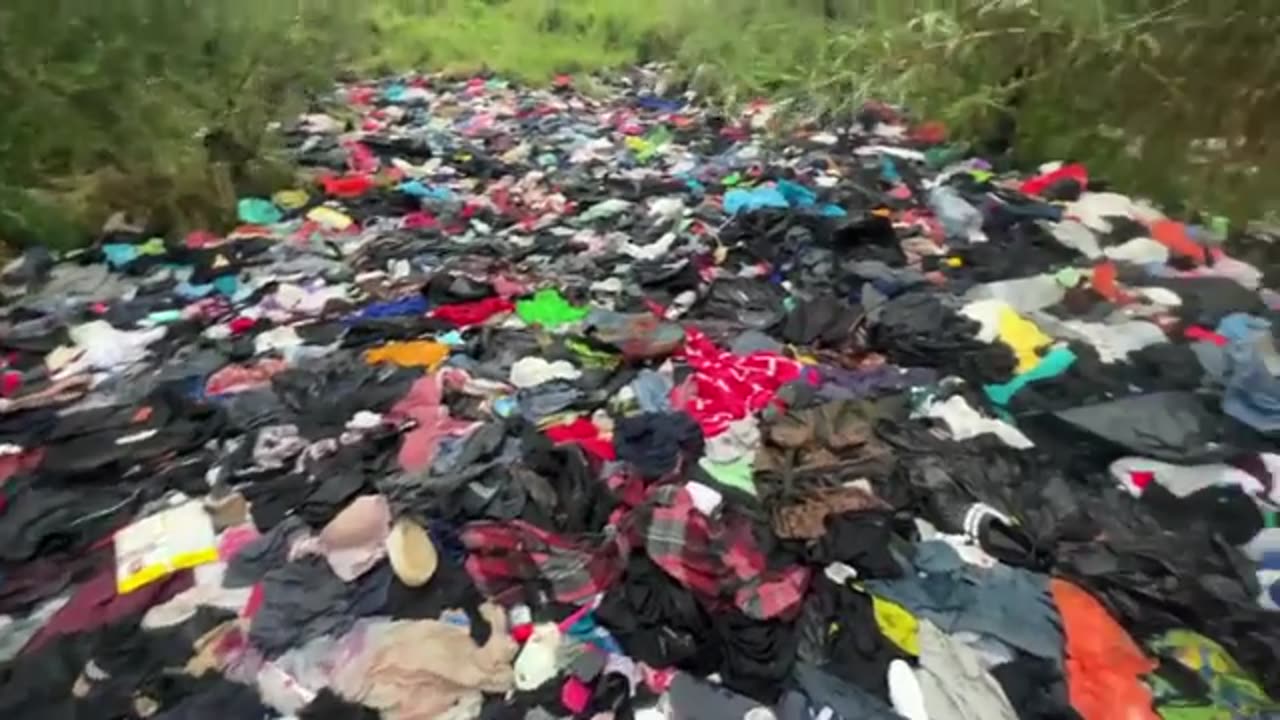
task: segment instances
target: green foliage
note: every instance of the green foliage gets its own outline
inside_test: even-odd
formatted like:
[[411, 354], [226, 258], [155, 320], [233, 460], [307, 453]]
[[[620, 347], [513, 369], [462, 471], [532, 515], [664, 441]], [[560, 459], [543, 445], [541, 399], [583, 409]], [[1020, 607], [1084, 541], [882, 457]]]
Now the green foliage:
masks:
[[[0, 152], [0, 217], [11, 217], [35, 201], [26, 190], [37, 186], [64, 206], [73, 223], [96, 223], [116, 208], [149, 215], [160, 225], [218, 223], [233, 199], [230, 185], [252, 170], [250, 159], [269, 153], [268, 122], [299, 106], [308, 91], [325, 88], [355, 38], [345, 30], [353, 2], [284, 0], [7, 0], [0, 4]], [[38, 220], [0, 225], [8, 240], [44, 242], [45, 213]]]
[[1020, 164], [1059, 158], [1079, 159], [1123, 189], [1149, 194], [1160, 201], [1250, 218], [1275, 210], [1280, 174], [1280, 124], [1270, 122], [1280, 111], [1280, 17], [1269, 0], [569, 0], [3, 0], [0, 17], [0, 238], [53, 242], [78, 224], [94, 224], [112, 210], [128, 209], [179, 227], [223, 224], [236, 192], [255, 185], [265, 168], [275, 167], [269, 121], [286, 117], [343, 70], [371, 73], [440, 68], [466, 74], [482, 69], [535, 83], [561, 72], [577, 73], [585, 86], [591, 71], [656, 60], [672, 63], [673, 76], [711, 101], [731, 106], [763, 96], [782, 100], [798, 118], [846, 115], [870, 98], [902, 103], [949, 123], [957, 137], [979, 139], [1001, 124], [1017, 128], [1017, 155], [1000, 160]]

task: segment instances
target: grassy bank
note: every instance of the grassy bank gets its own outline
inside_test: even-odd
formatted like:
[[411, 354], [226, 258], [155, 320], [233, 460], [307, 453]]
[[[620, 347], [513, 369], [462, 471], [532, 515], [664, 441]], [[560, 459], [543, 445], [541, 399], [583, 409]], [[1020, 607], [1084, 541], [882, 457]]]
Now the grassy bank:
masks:
[[1280, 111], [1280, 18], [1268, 0], [967, 0], [650, 0], [217, 0], [7, 0], [0, 8], [0, 235], [19, 242], [72, 243], [111, 209], [128, 209], [169, 226], [221, 225], [236, 192], [270, 180], [276, 170], [266, 121], [292, 112], [344, 68], [369, 73], [427, 67], [465, 72], [486, 69], [535, 83], [559, 72], [579, 73], [653, 60], [670, 61], [674, 73], [711, 100], [729, 105], [762, 96], [784, 99], [799, 113], [843, 114], [870, 97], [904, 103], [949, 123], [958, 137], [985, 139], [997, 130], [1017, 136], [1006, 163], [1025, 164], [1051, 158], [1079, 158], [1121, 187], [1179, 204], [1249, 218], [1274, 210], [1280, 182], [1280, 125], [1269, 121]]

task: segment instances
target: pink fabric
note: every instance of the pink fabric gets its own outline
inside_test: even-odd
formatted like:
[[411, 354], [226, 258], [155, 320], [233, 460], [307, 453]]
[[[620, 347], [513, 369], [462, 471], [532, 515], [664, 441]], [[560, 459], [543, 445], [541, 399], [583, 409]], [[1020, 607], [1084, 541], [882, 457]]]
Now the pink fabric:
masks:
[[577, 677], [570, 676], [563, 686], [561, 696], [562, 704], [576, 714], [580, 714], [585, 711], [592, 697], [592, 690]]
[[209, 377], [205, 390], [207, 395], [213, 396], [243, 392], [266, 386], [271, 383], [271, 378], [288, 367], [288, 363], [284, 360], [265, 358], [250, 366], [232, 365], [226, 366]]
[[260, 537], [259, 533], [252, 524], [247, 524], [228, 528], [218, 537], [218, 551], [219, 559], [225, 562], [236, 556], [244, 547]]
[[1185, 337], [1192, 340], [1209, 342], [1220, 347], [1225, 347], [1228, 343], [1228, 339], [1224, 336], [1199, 326], [1192, 326], [1185, 329], [1184, 333]]
[[674, 406], [687, 412], [699, 423], [707, 437], [712, 437], [725, 431], [730, 423], [769, 406], [781, 386], [800, 378], [803, 372], [803, 364], [776, 354], [762, 351], [740, 356], [720, 349], [700, 331], [688, 328], [683, 354], [687, 363], [695, 372], [684, 384], [672, 390], [671, 399]]
[[417, 425], [404, 435], [402, 446], [398, 456], [401, 467], [406, 471], [421, 471], [429, 467], [438, 448], [441, 438], [447, 435], [465, 433], [473, 427], [474, 423], [451, 419], [447, 406], [442, 403], [441, 377], [438, 373], [423, 377], [415, 382], [406, 395], [392, 407], [386, 418], [395, 422], [413, 420]]

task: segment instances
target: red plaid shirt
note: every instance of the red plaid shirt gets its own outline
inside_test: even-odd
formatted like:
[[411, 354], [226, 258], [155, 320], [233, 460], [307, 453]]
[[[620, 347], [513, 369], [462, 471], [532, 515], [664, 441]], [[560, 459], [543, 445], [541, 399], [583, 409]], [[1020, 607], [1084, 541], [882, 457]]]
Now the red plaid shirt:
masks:
[[[504, 601], [514, 601], [524, 583], [544, 583], [558, 602], [585, 604], [621, 579], [631, 549], [643, 549], [656, 564], [713, 608], [731, 606], [756, 619], [793, 616], [799, 609], [810, 579], [809, 568], [799, 565], [771, 569], [755, 537], [751, 520], [736, 516], [709, 518], [695, 507], [683, 483], [650, 485], [641, 506], [614, 515], [616, 530], [597, 543], [566, 538], [521, 521], [469, 523], [460, 536], [468, 552], [466, 568], [483, 594]], [[626, 476], [616, 476], [610, 484], [626, 480]]]
[[529, 582], [544, 582], [558, 602], [582, 604], [603, 593], [621, 577], [630, 550], [625, 538], [619, 535], [606, 539], [597, 545], [568, 539], [519, 520], [504, 522], [470, 522], [461, 533], [461, 541], [468, 553], [465, 566], [478, 587], [486, 596], [504, 600], [515, 600], [521, 586]]
[[752, 618], [765, 619], [791, 615], [798, 611], [808, 586], [810, 571], [805, 566], [794, 565], [779, 569], [769, 569], [765, 554], [755, 539], [750, 521], [739, 517], [724, 519], [710, 518], [694, 507], [691, 497], [683, 485], [665, 485], [651, 488], [646, 505], [630, 514], [631, 534], [636, 547], [642, 547], [657, 565], [713, 607], [728, 603]]

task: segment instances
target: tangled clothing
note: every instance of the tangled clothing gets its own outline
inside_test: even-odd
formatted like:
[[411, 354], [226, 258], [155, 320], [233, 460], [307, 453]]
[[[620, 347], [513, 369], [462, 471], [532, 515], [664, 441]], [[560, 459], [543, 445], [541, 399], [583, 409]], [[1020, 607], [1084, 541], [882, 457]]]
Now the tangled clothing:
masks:
[[1052, 338], [1042, 332], [1036, 324], [1022, 317], [1009, 304], [996, 300], [982, 300], [966, 305], [960, 312], [981, 324], [977, 338], [985, 342], [994, 342], [998, 339], [1013, 350], [1017, 359], [1016, 373], [1028, 372], [1040, 361], [1039, 351], [1053, 342]]
[[1249, 494], [1273, 502], [1280, 502], [1280, 489], [1276, 481], [1280, 476], [1280, 455], [1263, 453], [1250, 460], [1242, 458], [1235, 464], [1224, 463], [1197, 465], [1177, 465], [1144, 458], [1126, 457], [1113, 462], [1109, 469], [1114, 480], [1125, 490], [1140, 497], [1150, 484], [1154, 482], [1179, 497], [1184, 498], [1200, 491], [1215, 487], [1238, 487]]
[[883, 348], [890, 360], [899, 365], [937, 368], [945, 375], [955, 375], [992, 382], [1006, 382], [1011, 376], [1019, 361], [1005, 343], [984, 343], [976, 337], [981, 328], [980, 323], [964, 316], [957, 311], [956, 302], [949, 296], [919, 291], [898, 295], [878, 309], [872, 328], [871, 339], [875, 346]]
[[269, 657], [278, 655], [311, 639], [326, 635], [339, 635], [352, 627], [358, 617], [375, 614], [385, 605], [392, 575], [389, 569], [384, 566], [349, 585], [334, 574], [325, 560], [314, 556], [305, 556], [266, 573], [262, 582], [262, 603], [251, 621], [250, 637], [254, 645]]
[[862, 316], [861, 308], [852, 307], [833, 296], [827, 295], [798, 303], [790, 309], [783, 321], [780, 332], [781, 337], [789, 343], [809, 345], [818, 341], [830, 345], [838, 345], [849, 340]]
[[[806, 598], [798, 629], [799, 635], [798, 658], [813, 663], [839, 678], [855, 685], [879, 699], [887, 701], [890, 697], [888, 671], [893, 660], [906, 660], [909, 656], [879, 624], [881, 601], [823, 577], [815, 580], [813, 590]], [[916, 633], [914, 618], [902, 612], [908, 620], [909, 628], [901, 635], [914, 643]]]
[[726, 512], [712, 520], [698, 510], [688, 489], [677, 484], [653, 487], [645, 504], [630, 516], [636, 541], [656, 564], [713, 607], [730, 604], [753, 619], [766, 619], [793, 616], [798, 609], [808, 586], [809, 570], [801, 565], [773, 565], [758, 542], [749, 518]]
[[614, 444], [618, 459], [631, 464], [645, 477], [658, 478], [671, 472], [679, 466], [682, 457], [693, 458], [701, 454], [703, 447], [702, 430], [689, 415], [682, 413], [648, 414], [625, 417], [616, 422], [614, 436]]
[[242, 546], [227, 561], [227, 567], [223, 583], [232, 588], [246, 587], [256, 584], [271, 570], [281, 567], [289, 560], [291, 550], [294, 544], [305, 536], [309, 535], [309, 530], [304, 522], [295, 515], [283, 519], [266, 532]]
[[273, 377], [287, 368], [289, 364], [283, 360], [264, 358], [250, 365], [229, 365], [219, 370], [209, 377], [205, 385], [205, 394], [212, 396], [227, 395], [249, 391], [269, 386]]
[[438, 342], [423, 340], [402, 342], [394, 342], [366, 351], [364, 357], [366, 362], [372, 365], [384, 363], [392, 363], [401, 367], [421, 367], [433, 372], [449, 355], [449, 346]]
[[1168, 338], [1163, 330], [1155, 323], [1139, 320], [1109, 323], [1100, 323], [1077, 320], [1058, 321], [1046, 313], [1036, 313], [1033, 318], [1059, 339], [1082, 341], [1094, 347], [1103, 362], [1109, 364], [1125, 361], [1131, 355], [1149, 346], [1167, 342]]
[[538, 357], [525, 357], [517, 361], [512, 365], [510, 373], [510, 383], [520, 389], [529, 388], [555, 380], [573, 381], [581, 377], [582, 373], [570, 362], [563, 360], [550, 362]]
[[758, 703], [749, 698], [681, 671], [673, 678], [668, 694], [671, 710], [670, 720], [736, 720], [753, 717], [757, 714], [766, 713], [772, 718], [772, 713]]
[[386, 418], [395, 421], [413, 420], [417, 425], [404, 434], [398, 457], [401, 468], [406, 471], [415, 472], [425, 470], [431, 466], [441, 439], [448, 435], [460, 434], [474, 428], [476, 424], [450, 418], [448, 406], [442, 402], [442, 378], [438, 375], [432, 375], [418, 379], [406, 395], [391, 408]]
[[854, 401], [833, 401], [811, 408], [790, 410], [765, 424], [763, 445], [756, 457], [757, 482], [766, 497], [793, 500], [797, 481], [814, 481], [826, 486], [837, 485], [849, 480], [884, 477], [892, 467], [892, 458], [888, 448], [874, 433], [874, 407]]
[[466, 627], [433, 620], [395, 621], [373, 631], [364, 651], [335, 673], [335, 689], [345, 697], [381, 711], [387, 720], [434, 720], [453, 717], [464, 708], [480, 708], [483, 693], [502, 694], [514, 689], [513, 661], [519, 648], [507, 633], [505, 613], [495, 605], [483, 604], [479, 611], [494, 628], [486, 645], [477, 648]]
[[543, 289], [534, 294], [533, 298], [518, 301], [515, 305], [516, 314], [529, 325], [538, 325], [550, 329], [581, 321], [589, 314], [591, 307], [575, 307], [567, 301], [557, 289]]
[[510, 301], [503, 298], [492, 297], [477, 301], [453, 304], [437, 307], [430, 312], [429, 317], [445, 321], [462, 328], [470, 327], [483, 324], [495, 316], [508, 314], [516, 308]]
[[526, 584], [546, 586], [553, 598], [562, 603], [586, 603], [612, 586], [622, 574], [628, 552], [624, 537], [616, 536], [596, 545], [557, 535], [520, 520], [506, 522], [471, 522], [460, 532], [460, 541], [467, 551], [466, 568], [477, 587], [488, 597], [500, 599], [517, 597]]
[[1268, 322], [1256, 319], [1249, 328], [1227, 346], [1227, 378], [1222, 407], [1225, 413], [1263, 433], [1270, 433], [1280, 430], [1280, 356]]
[[1175, 256], [1191, 259], [1201, 266], [1206, 263], [1207, 252], [1205, 247], [1191, 238], [1187, 230], [1187, 226], [1181, 222], [1164, 219], [1160, 219], [1149, 223], [1152, 238], [1166, 247]]
[[920, 666], [916, 673], [929, 717], [962, 720], [1019, 720], [1000, 684], [984, 669], [978, 656], [974, 651], [941, 631], [931, 622], [924, 620], [919, 624]]
[[1077, 357], [1074, 351], [1065, 347], [1055, 347], [1043, 356], [1036, 366], [1029, 371], [1018, 375], [1007, 383], [991, 384], [985, 385], [983, 389], [992, 402], [1002, 406], [1008, 405], [1016, 394], [1030, 384], [1059, 377], [1065, 373], [1076, 363]]
[[791, 504], [775, 504], [771, 520], [774, 532], [782, 539], [818, 539], [826, 533], [826, 521], [829, 516], [852, 512], [887, 510], [890, 506], [885, 501], [878, 497], [864, 479], [836, 487], [816, 489], [805, 493]]
[[991, 568], [982, 568], [966, 564], [952, 547], [943, 542], [929, 541], [917, 545], [913, 566], [904, 577], [892, 580], [869, 580], [864, 584], [869, 591], [893, 601], [923, 620], [928, 619], [947, 633], [966, 631], [994, 636], [1007, 644], [1036, 656], [1053, 659], [1060, 656], [1062, 649], [1062, 627], [1058, 612], [1049, 593], [1048, 577], [1002, 564]]
[[771, 353], [758, 352], [742, 357], [721, 350], [698, 330], [687, 330], [684, 350], [685, 360], [694, 372], [686, 382], [672, 391], [672, 403], [676, 408], [686, 410], [701, 425], [706, 436], [713, 437], [725, 431], [731, 423], [768, 406], [783, 385], [801, 378], [804, 367], [799, 363]]
[[889, 548], [893, 536], [892, 517], [888, 512], [863, 511], [827, 515], [826, 520], [826, 531], [816, 544], [808, 548], [809, 559], [818, 565], [827, 565], [837, 562], [846, 564], [859, 571], [859, 577], [870, 578], [892, 578], [901, 576], [901, 569], [891, 555]]
[[807, 708], [799, 709], [797, 713], [780, 715], [780, 720], [807, 720], [821, 716], [824, 709], [829, 708], [838, 720], [903, 720], [886, 702], [856, 685], [845, 681], [811, 664], [798, 662], [795, 672], [796, 681], [807, 700]]
[[154, 606], [148, 610], [141, 623], [142, 627], [150, 629], [176, 626], [194, 617], [201, 608], [221, 608], [234, 613], [243, 610], [251, 594], [251, 589], [224, 588], [223, 583], [225, 565], [220, 562], [199, 566], [193, 570], [194, 585], [165, 602]]
[[1034, 443], [1016, 428], [1000, 420], [985, 417], [972, 407], [962, 395], [955, 395], [944, 401], [930, 400], [922, 405], [915, 414], [940, 420], [946, 425], [953, 440], [966, 440], [985, 433], [994, 434], [1011, 447], [1022, 449], [1033, 447]]
[[207, 674], [198, 678], [189, 679], [184, 676], [178, 676], [178, 687], [168, 689], [178, 701], [166, 704], [166, 709], [154, 716], [155, 720], [197, 720], [201, 718], [261, 718], [270, 714], [270, 710], [262, 702], [257, 691], [252, 687], [228, 681], [214, 674]]
[[1003, 302], [1019, 313], [1029, 313], [1055, 305], [1062, 301], [1066, 291], [1053, 275], [1044, 274], [1028, 277], [1002, 280], [977, 285], [965, 293], [966, 300], [994, 300]]
[[1265, 308], [1257, 292], [1251, 291], [1232, 279], [1213, 277], [1191, 277], [1187, 278], [1144, 278], [1141, 284], [1166, 288], [1177, 293], [1183, 302], [1178, 314], [1187, 322], [1215, 328], [1221, 320], [1232, 313], [1262, 314]]
[[1163, 392], [1128, 397], [1108, 402], [1055, 412], [1054, 416], [1067, 424], [1133, 453], [1171, 462], [1186, 463], [1212, 458], [1221, 453], [1218, 441], [1220, 419], [1210, 414], [1199, 397], [1191, 393], [1177, 392]]
[[[1280, 712], [1280, 703], [1276, 703], [1221, 645], [1197, 633], [1183, 629], [1173, 629], [1145, 642], [1147, 649], [1162, 660], [1161, 667], [1149, 682], [1156, 696], [1157, 709], [1163, 719], [1183, 709], [1199, 710], [1211, 718], [1270, 717]], [[1166, 681], [1164, 677], [1170, 662], [1194, 675], [1197, 682], [1192, 684], [1198, 692], [1190, 693], [1181, 690], [1190, 683]]]
[[329, 688], [323, 688], [316, 696], [314, 700], [299, 710], [297, 714], [298, 720], [381, 720], [382, 716], [377, 710], [366, 706], [345, 701]]
[[[61, 487], [55, 484], [27, 484], [16, 478], [5, 485], [7, 499], [0, 512], [0, 560], [10, 563], [24, 563], [61, 550], [79, 552], [102, 539], [114, 530], [128, 522], [140, 503], [136, 494], [114, 487]], [[5, 597], [12, 573], [6, 569], [5, 583], [0, 583], [0, 598]]]
[[654, 667], [680, 667], [699, 674], [714, 672], [720, 661], [718, 649], [714, 642], [710, 617], [695, 595], [655, 565], [645, 555], [637, 553], [631, 557], [622, 580], [609, 589], [594, 612], [597, 620], [613, 634], [629, 657]]
[[598, 425], [586, 418], [580, 417], [571, 422], [548, 427], [543, 431], [549, 439], [558, 445], [572, 444], [580, 447], [587, 452], [598, 458], [611, 461], [617, 459], [616, 451], [611, 437], [603, 433]]
[[0, 398], [0, 414], [16, 413], [25, 410], [62, 405], [77, 400], [85, 395], [91, 388], [94, 379], [88, 375], [77, 375], [53, 381], [48, 385], [13, 398]]
[[1054, 599], [1061, 613], [1066, 637], [1065, 665], [1072, 705], [1087, 720], [1155, 720], [1158, 716], [1152, 709], [1152, 696], [1141, 677], [1155, 669], [1156, 664], [1147, 658], [1126, 632], [1089, 593], [1064, 580], [1054, 579], [1051, 583]]
[[295, 546], [293, 553], [317, 552], [325, 557], [334, 573], [345, 582], [351, 582], [370, 570], [386, 556], [385, 542], [391, 530], [391, 513], [386, 499], [380, 495], [367, 495], [356, 498], [332, 519], [315, 538], [302, 541]]
[[106, 321], [95, 320], [84, 324], [72, 327], [68, 331], [71, 339], [76, 345], [84, 349], [83, 359], [96, 369], [106, 370], [139, 362], [148, 356], [148, 347], [164, 337], [167, 331], [164, 326], [148, 330], [130, 331], [119, 331]]
[[990, 670], [991, 674], [1000, 684], [1019, 717], [1025, 720], [1082, 720], [1078, 712], [1071, 706], [1067, 684], [1060, 661], [1024, 656], [999, 665]]
[[54, 640], [57, 636], [79, 633], [101, 627], [139, 614], [154, 606], [165, 602], [193, 586], [193, 577], [190, 571], [177, 572], [164, 579], [125, 594], [117, 593], [115, 568], [111, 567], [92, 578], [76, 589], [69, 599], [31, 639], [23, 650], [23, 655], [37, 651]]
[[679, 324], [665, 321], [650, 313], [626, 314], [597, 308], [592, 310], [585, 321], [586, 334], [598, 341], [617, 348], [626, 359], [648, 359], [666, 357], [679, 349], [686, 337], [685, 328]]

